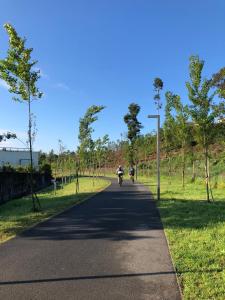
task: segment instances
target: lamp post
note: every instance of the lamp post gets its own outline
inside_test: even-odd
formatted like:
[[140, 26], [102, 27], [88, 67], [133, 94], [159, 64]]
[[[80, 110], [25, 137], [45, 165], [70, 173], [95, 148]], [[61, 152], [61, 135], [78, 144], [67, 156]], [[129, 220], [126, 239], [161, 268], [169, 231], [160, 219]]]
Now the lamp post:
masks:
[[160, 200], [160, 116], [159, 114], [157, 115], [148, 115], [148, 118], [153, 118], [157, 119], [157, 200]]

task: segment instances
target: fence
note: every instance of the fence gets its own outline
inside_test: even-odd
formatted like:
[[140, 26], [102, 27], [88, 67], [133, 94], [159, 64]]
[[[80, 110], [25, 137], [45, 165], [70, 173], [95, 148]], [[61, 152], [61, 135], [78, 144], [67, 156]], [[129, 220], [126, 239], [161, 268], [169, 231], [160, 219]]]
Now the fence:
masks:
[[[24, 196], [25, 195], [29, 194], [30, 188], [29, 183], [30, 181], [29, 177], [29, 173], [11, 172], [0, 172], [0, 204], [2, 204], [12, 199]], [[51, 183], [51, 178], [48, 174], [34, 173], [33, 177], [35, 189], [38, 190], [47, 186]]]

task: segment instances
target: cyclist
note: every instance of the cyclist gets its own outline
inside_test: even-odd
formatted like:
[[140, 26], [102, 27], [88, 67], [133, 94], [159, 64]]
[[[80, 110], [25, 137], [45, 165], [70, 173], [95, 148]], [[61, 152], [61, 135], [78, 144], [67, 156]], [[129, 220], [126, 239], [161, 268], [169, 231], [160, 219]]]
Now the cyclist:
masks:
[[121, 165], [120, 164], [117, 170], [116, 169], [116, 174], [118, 177], [118, 182], [120, 185], [121, 187], [124, 173], [124, 171]]
[[129, 175], [132, 182], [134, 183], [134, 180], [135, 170], [133, 166], [131, 166], [129, 170]]

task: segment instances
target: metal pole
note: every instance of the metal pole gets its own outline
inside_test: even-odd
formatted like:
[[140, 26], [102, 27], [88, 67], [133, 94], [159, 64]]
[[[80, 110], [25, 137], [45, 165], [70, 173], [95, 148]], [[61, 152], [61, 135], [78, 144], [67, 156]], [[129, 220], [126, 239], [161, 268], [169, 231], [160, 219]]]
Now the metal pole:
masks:
[[160, 200], [160, 115], [158, 115], [157, 118], [157, 200]]

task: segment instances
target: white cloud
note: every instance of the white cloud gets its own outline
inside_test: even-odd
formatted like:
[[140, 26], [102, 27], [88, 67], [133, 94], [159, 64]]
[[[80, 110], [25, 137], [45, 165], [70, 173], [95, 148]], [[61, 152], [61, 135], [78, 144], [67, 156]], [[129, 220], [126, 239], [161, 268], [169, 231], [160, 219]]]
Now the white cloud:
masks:
[[69, 91], [70, 90], [69, 86], [68, 86], [64, 83], [62, 82], [58, 82], [60, 83], [55, 84], [55, 87], [61, 89]]
[[40, 74], [41, 78], [48, 79], [49, 79], [49, 76], [45, 73], [44, 73], [42, 69], [38, 69], [40, 70]]
[[1, 87], [5, 89], [9, 89], [9, 86], [4, 80], [0, 79], [0, 87]]

